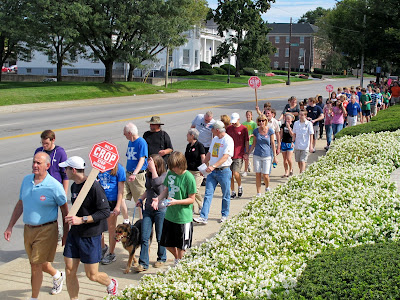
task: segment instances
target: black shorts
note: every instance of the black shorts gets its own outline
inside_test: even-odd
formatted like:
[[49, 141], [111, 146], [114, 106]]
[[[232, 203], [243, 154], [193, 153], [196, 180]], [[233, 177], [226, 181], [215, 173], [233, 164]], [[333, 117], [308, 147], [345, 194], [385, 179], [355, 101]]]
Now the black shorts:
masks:
[[191, 248], [192, 241], [193, 227], [193, 222], [188, 223], [184, 224], [178, 224], [164, 219], [162, 234], [160, 242], [160, 245], [166, 247], [175, 247], [184, 250]]
[[110, 208], [111, 213], [115, 208], [116, 207], [117, 201], [108, 201]]

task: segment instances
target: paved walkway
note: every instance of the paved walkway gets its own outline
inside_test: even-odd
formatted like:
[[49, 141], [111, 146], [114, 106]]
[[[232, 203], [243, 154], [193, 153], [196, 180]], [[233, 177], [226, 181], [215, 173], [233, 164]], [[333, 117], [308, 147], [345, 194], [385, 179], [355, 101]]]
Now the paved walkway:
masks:
[[[0, 266], [0, 299], [29, 299], [30, 295], [30, 266], [26, 255], [15, 260]], [[107, 266], [100, 265], [100, 270], [105, 272], [112, 277], [118, 279], [120, 290], [131, 284], [137, 285], [141, 277], [145, 274], [154, 274], [159, 270], [151, 267], [145, 272], [139, 274], [135, 273], [123, 274], [128, 256], [121, 244], [117, 244], [116, 251], [117, 261]], [[208, 224], [204, 226], [198, 225], [194, 225], [193, 244], [197, 245], [214, 235], [220, 229], [221, 225], [217, 222], [220, 218], [221, 198], [220, 187], [217, 187], [214, 199], [211, 206]], [[78, 276], [80, 284], [80, 300], [89, 299], [100, 299], [106, 295], [106, 291], [104, 287], [99, 284], [91, 282], [86, 278], [83, 267], [81, 264], [78, 271]], [[231, 201], [231, 216], [238, 214], [247, 202], [256, 194], [255, 181], [255, 175], [252, 171], [247, 177], [242, 177], [242, 184], [244, 191], [244, 195]], [[52, 286], [50, 275], [44, 274], [44, 277], [39, 299], [69, 299], [65, 284], [63, 291], [58, 295], [54, 296], [49, 294]], [[284, 184], [288, 179], [280, 177], [284, 174], [282, 162], [282, 155], [278, 155], [278, 167], [272, 171], [270, 185], [272, 189], [280, 184]], [[317, 143], [317, 150], [315, 154], [311, 154], [309, 158], [309, 162], [314, 162], [321, 156], [325, 154], [325, 140], [319, 140]], [[57, 250], [54, 266], [59, 269], [64, 269], [64, 265], [62, 253], [63, 248], [60, 245]], [[150, 265], [156, 261], [156, 243], [153, 241], [150, 252]], [[168, 260], [165, 268], [173, 265], [173, 255], [167, 254]], [[297, 164], [294, 167], [294, 174], [298, 173]], [[204, 186], [200, 190], [204, 195]], [[130, 207], [131, 213], [134, 208]], [[139, 251], [136, 256], [138, 257]]]

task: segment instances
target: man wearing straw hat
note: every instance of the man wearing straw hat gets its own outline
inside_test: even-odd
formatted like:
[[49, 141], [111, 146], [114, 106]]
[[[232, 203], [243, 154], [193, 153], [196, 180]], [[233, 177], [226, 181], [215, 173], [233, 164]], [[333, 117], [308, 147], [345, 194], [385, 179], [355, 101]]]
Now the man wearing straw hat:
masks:
[[144, 133], [143, 137], [146, 141], [148, 145], [148, 157], [153, 154], [159, 154], [164, 160], [166, 164], [170, 154], [173, 150], [171, 140], [167, 132], [166, 132], [161, 129], [161, 125], [165, 125], [161, 121], [160, 116], [152, 116], [150, 120], [145, 122], [150, 123], [150, 130]]

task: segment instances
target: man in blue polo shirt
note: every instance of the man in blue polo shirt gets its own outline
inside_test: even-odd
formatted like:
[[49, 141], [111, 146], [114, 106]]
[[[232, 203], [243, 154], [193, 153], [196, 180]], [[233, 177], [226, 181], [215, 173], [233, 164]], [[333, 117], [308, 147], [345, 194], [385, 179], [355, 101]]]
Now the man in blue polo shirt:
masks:
[[357, 99], [355, 94], [353, 94], [350, 99], [351, 100], [348, 104], [346, 108], [347, 114], [348, 114], [347, 118], [348, 122], [348, 127], [357, 125], [357, 118], [358, 116], [361, 120], [361, 107], [356, 101]]
[[[19, 199], [15, 207], [8, 226], [4, 234], [5, 239], [9, 241], [11, 237], [13, 227], [23, 212], [24, 232], [24, 239], [25, 249], [31, 265], [31, 280], [32, 294], [31, 299], [37, 299], [42, 283], [43, 275], [43, 271], [53, 276], [53, 287], [50, 294], [57, 294], [61, 292], [65, 275], [50, 264], [54, 259], [56, 251], [58, 239], [58, 226], [57, 222], [58, 214], [58, 207], [60, 207], [63, 218], [68, 215], [68, 208], [66, 195], [62, 184], [52, 177], [47, 171], [51, 164], [49, 155], [43, 152], [37, 152], [34, 157], [32, 167], [32, 174], [25, 176], [22, 183], [20, 191]], [[64, 233], [62, 241], [63, 246], [65, 243], [69, 228], [68, 224], [63, 222], [64, 228]]]

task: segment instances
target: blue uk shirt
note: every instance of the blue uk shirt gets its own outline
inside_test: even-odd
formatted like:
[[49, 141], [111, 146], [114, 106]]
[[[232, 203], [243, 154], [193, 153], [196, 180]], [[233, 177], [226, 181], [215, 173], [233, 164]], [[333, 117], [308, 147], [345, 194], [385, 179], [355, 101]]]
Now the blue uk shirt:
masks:
[[146, 170], [147, 168], [148, 162], [147, 164], [148, 147], [147, 143], [142, 137], [138, 137], [135, 141], [129, 141], [127, 150], [126, 154], [127, 160], [126, 170], [129, 172], [133, 172], [136, 168], [141, 157], [145, 157], [145, 161], [141, 169], [142, 170]]

